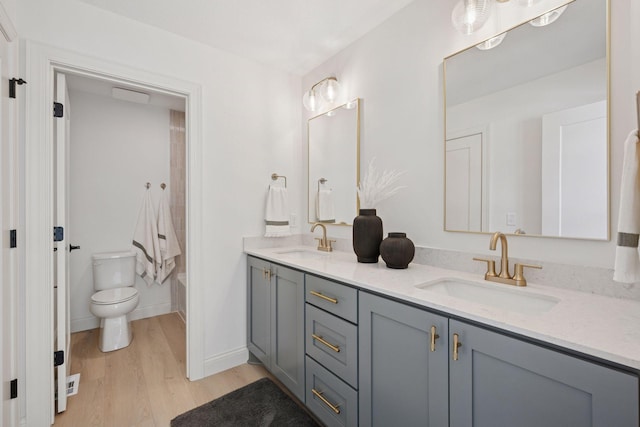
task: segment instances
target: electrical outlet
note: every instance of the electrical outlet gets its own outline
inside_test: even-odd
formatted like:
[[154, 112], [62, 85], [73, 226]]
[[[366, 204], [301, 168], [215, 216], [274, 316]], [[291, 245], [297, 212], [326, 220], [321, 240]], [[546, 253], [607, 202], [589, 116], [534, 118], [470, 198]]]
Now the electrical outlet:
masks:
[[297, 215], [295, 214], [290, 214], [290, 220], [289, 222], [291, 227], [293, 227], [297, 226]]
[[508, 212], [507, 214], [506, 223], [507, 226], [515, 226], [516, 224], [516, 213], [512, 212]]

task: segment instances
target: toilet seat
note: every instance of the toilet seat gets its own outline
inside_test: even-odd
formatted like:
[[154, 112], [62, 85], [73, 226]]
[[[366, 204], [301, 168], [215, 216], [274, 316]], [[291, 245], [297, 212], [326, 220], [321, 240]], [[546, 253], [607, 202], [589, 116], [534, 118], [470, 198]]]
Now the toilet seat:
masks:
[[91, 296], [91, 303], [101, 305], [117, 304], [125, 302], [130, 300], [136, 297], [138, 293], [137, 289], [130, 287], [124, 287], [118, 288], [105, 290], [97, 292]]

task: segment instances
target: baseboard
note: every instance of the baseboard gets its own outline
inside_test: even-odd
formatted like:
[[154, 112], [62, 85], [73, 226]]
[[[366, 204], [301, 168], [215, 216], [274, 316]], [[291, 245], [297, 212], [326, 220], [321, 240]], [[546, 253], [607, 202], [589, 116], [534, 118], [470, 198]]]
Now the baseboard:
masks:
[[[129, 314], [129, 319], [130, 321], [142, 319], [170, 313], [171, 311], [171, 303], [160, 304], [138, 308]], [[100, 327], [99, 319], [93, 316], [84, 318], [70, 320], [70, 333], [94, 329]]]
[[204, 377], [209, 376], [246, 363], [248, 359], [248, 350], [246, 346], [205, 359], [204, 370]]

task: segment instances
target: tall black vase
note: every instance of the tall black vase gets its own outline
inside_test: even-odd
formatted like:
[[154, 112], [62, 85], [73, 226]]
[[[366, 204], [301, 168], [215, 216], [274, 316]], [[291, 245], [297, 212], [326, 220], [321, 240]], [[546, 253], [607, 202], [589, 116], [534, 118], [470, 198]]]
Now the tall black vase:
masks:
[[377, 263], [380, 254], [379, 249], [383, 236], [383, 229], [382, 220], [376, 215], [376, 209], [360, 209], [359, 214], [353, 221], [353, 237], [352, 241], [355, 254], [356, 253], [358, 262], [365, 263]]

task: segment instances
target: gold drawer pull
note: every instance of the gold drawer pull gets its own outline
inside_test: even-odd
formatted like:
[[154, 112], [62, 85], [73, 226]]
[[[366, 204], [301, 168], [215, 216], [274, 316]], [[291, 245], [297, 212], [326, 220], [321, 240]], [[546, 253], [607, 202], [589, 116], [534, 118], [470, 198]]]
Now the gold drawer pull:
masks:
[[458, 348], [463, 345], [459, 342], [459, 336], [456, 332], [456, 334], [453, 334], [453, 360], [456, 361], [458, 360], [459, 355]]
[[330, 302], [337, 305], [338, 301], [337, 299], [326, 296], [319, 292], [315, 291], [310, 291], [311, 295], [313, 295], [320, 298]]
[[316, 396], [336, 414], [340, 414], [339, 404], [334, 406], [334, 405], [330, 403], [327, 399], [322, 396], [323, 392], [319, 392], [314, 388], [312, 388], [312, 393]]
[[340, 347], [331, 344], [325, 340], [324, 340], [322, 336], [319, 336], [315, 334], [312, 334], [312, 338], [318, 341], [328, 347], [332, 350], [336, 352], [340, 352]]
[[436, 349], [435, 342], [440, 336], [436, 333], [436, 326], [432, 326], [431, 328], [430, 345], [430, 350], [431, 352], [435, 352]]

